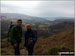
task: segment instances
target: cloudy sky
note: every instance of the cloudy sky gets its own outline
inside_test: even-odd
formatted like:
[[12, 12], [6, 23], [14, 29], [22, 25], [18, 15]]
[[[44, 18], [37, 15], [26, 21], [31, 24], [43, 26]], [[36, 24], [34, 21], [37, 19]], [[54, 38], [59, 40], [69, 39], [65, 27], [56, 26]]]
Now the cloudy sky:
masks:
[[71, 1], [1, 1], [1, 13], [18, 13], [32, 16], [43, 17], [74, 17], [74, 1], [73, 0]]

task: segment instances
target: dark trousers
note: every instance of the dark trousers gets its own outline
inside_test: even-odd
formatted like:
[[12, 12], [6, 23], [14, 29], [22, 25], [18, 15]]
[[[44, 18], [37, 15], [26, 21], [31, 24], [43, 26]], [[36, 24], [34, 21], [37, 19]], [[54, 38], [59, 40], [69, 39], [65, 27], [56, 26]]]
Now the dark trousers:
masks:
[[[15, 55], [20, 55], [20, 51], [19, 48], [20, 42], [16, 43], [18, 45], [16, 47], [12, 46], [14, 47], [14, 51]], [[12, 43], [12, 45], [13, 45], [13, 44]]]
[[27, 47], [28, 51], [28, 55], [33, 55], [33, 49], [34, 47], [29, 46]]

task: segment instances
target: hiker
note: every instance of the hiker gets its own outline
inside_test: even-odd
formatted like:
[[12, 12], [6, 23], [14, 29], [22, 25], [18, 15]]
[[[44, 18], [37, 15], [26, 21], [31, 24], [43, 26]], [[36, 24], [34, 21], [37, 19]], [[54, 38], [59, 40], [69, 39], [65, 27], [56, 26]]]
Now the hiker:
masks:
[[22, 24], [22, 20], [20, 19], [18, 20], [17, 21], [17, 25], [13, 26], [10, 31], [9, 34], [10, 37], [9, 40], [11, 44], [14, 48], [15, 52], [15, 55], [20, 55], [19, 46], [21, 42], [22, 32], [22, 26], [21, 28]]
[[25, 33], [25, 42], [24, 46], [26, 47], [28, 51], [28, 55], [33, 55], [33, 50], [35, 43], [37, 40], [37, 35], [36, 31], [32, 30], [30, 24], [28, 24], [26, 25], [27, 31]]

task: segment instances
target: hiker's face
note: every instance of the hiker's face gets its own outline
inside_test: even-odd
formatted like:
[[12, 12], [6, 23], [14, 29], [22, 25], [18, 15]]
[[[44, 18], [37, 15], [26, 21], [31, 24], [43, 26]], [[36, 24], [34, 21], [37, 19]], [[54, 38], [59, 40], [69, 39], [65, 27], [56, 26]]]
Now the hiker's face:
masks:
[[17, 24], [19, 26], [23, 25], [22, 24], [22, 21], [18, 21]]
[[29, 26], [27, 26], [27, 30], [30, 30], [32, 28]]

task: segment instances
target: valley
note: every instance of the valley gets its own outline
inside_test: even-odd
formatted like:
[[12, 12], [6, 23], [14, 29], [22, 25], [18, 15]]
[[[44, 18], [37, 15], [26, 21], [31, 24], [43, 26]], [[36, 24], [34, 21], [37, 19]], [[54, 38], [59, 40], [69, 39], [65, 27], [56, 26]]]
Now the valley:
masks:
[[2, 55], [8, 55], [6, 54], [11, 55], [15, 54], [12, 52], [14, 52], [13, 47], [9, 44], [8, 43], [8, 36], [7, 36], [10, 25], [10, 24], [12, 21], [15, 26], [16, 24], [17, 19], [22, 19], [23, 21], [23, 26], [22, 24], [23, 32], [22, 42], [20, 46], [20, 50], [22, 55], [26, 55], [27, 53], [27, 51], [25, 47], [24, 46], [24, 34], [26, 30], [26, 24], [31, 24], [32, 29], [36, 31], [37, 31], [37, 33], [38, 39], [36, 45], [35, 43], [34, 54], [37, 55], [55, 55], [59, 53], [57, 52], [63, 51], [67, 52], [68, 51], [73, 52], [74, 50], [74, 19], [71, 18], [67, 19], [65, 18], [57, 19], [53, 21], [47, 20], [44, 18], [35, 17], [26, 15], [18, 14], [14, 14], [10, 13], [12, 14], [6, 13], [8, 14], [4, 14], [0, 15], [0, 17], [1, 21], [0, 19], [1, 25], [1, 51]]

